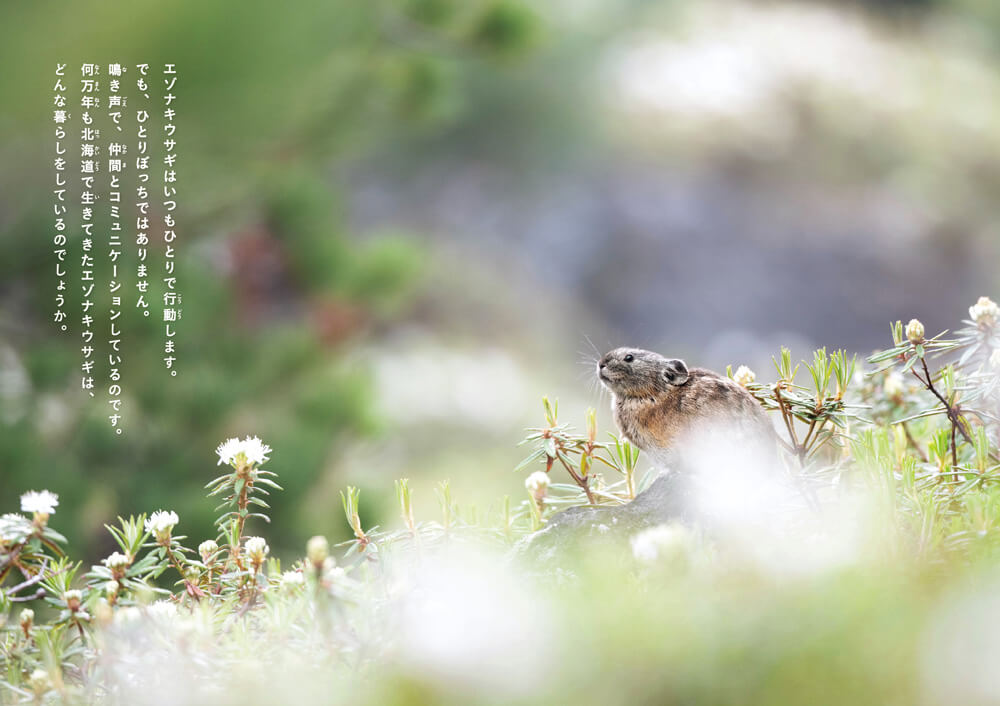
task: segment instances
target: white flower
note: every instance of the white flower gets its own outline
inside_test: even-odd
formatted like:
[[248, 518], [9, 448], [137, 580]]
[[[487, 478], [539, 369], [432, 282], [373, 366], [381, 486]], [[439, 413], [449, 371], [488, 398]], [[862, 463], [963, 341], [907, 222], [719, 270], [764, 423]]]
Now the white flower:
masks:
[[17, 513], [6, 513], [0, 517], [0, 544], [20, 542], [24, 541], [33, 530], [31, 523], [26, 517]]
[[231, 438], [220, 444], [216, 451], [219, 457], [218, 465], [225, 463], [231, 465], [235, 463], [240, 453], [247, 464], [262, 464], [268, 460], [271, 449], [268, 445], [264, 444], [260, 438], [247, 436], [245, 439]]
[[286, 571], [281, 574], [281, 587], [292, 587], [304, 584], [304, 575], [298, 571]]
[[204, 562], [207, 563], [212, 556], [218, 551], [219, 547], [216, 541], [210, 539], [199, 544], [198, 549], [199, 554]]
[[174, 511], [164, 511], [160, 510], [155, 512], [145, 521], [145, 530], [153, 533], [158, 541], [162, 543], [169, 541], [172, 529], [179, 523], [179, 517]]
[[229, 438], [217, 447], [216, 452], [219, 457], [218, 465], [227, 464], [231, 464], [233, 459], [241, 449], [241, 441], [237, 438]]
[[262, 563], [269, 551], [269, 548], [264, 537], [248, 537], [245, 544], [245, 551], [247, 555], [251, 559], [253, 563], [258, 564]]
[[983, 296], [978, 299], [976, 304], [969, 308], [970, 318], [980, 326], [989, 327], [997, 323], [1000, 318], [1000, 306], [988, 297]]
[[63, 598], [68, 608], [72, 611], [76, 612], [80, 607], [83, 596], [82, 591], [74, 589], [73, 590], [69, 590], [64, 593]]
[[151, 604], [147, 607], [148, 615], [155, 620], [171, 620], [177, 616], [177, 609], [175, 605], [168, 600], [160, 600]]
[[246, 456], [249, 463], [258, 464], [263, 464], [268, 460], [271, 449], [268, 445], [264, 444], [260, 438], [255, 436], [246, 438], [243, 443], [243, 451]]
[[28, 678], [27, 683], [34, 693], [39, 697], [52, 689], [52, 683], [48, 672], [42, 669], [35, 669]]
[[317, 535], [309, 539], [306, 546], [308, 560], [313, 564], [317, 566], [321, 565], [328, 556], [329, 552], [329, 544], [327, 539], [323, 536]]
[[346, 571], [342, 567], [336, 566], [330, 566], [324, 568], [324, 580], [331, 584], [341, 582], [346, 576]]
[[550, 484], [550, 479], [547, 473], [543, 471], [536, 471], [529, 475], [525, 481], [525, 487], [535, 496], [544, 495]]
[[125, 606], [114, 611], [114, 622], [121, 624], [126, 624], [138, 621], [142, 616], [141, 611], [135, 606]]
[[119, 552], [115, 552], [101, 561], [105, 566], [113, 571], [120, 571], [128, 568], [131, 562], [127, 556]]
[[916, 344], [923, 342], [925, 333], [925, 329], [922, 323], [916, 319], [911, 319], [908, 323], [905, 329], [905, 335], [910, 342]]
[[112, 595], [117, 594], [120, 589], [120, 585], [118, 581], [112, 579], [104, 583], [104, 588], [107, 594]]
[[681, 525], [673, 524], [663, 524], [643, 530], [632, 537], [631, 542], [633, 553], [636, 559], [646, 563], [651, 563], [655, 561], [682, 557], [687, 556], [690, 538], [690, 532]]
[[46, 490], [41, 491], [29, 491], [21, 496], [21, 510], [24, 512], [36, 513], [46, 515], [54, 514], [55, 508], [58, 504], [58, 495]]
[[883, 384], [884, 393], [891, 398], [898, 398], [904, 393], [904, 378], [899, 372], [893, 371], [887, 375]]
[[747, 366], [743, 365], [740, 365], [735, 372], [733, 377], [734, 381], [744, 387], [754, 382], [756, 377], [754, 371]]
[[30, 629], [33, 623], [34, 615], [35, 615], [33, 610], [29, 608], [24, 608], [19, 615], [19, 623], [22, 629], [26, 631]]

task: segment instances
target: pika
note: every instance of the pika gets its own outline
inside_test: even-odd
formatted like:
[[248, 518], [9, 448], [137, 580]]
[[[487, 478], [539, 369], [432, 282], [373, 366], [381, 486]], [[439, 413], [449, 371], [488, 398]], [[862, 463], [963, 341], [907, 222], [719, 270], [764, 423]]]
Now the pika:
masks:
[[612, 408], [615, 422], [626, 439], [650, 456], [656, 465], [667, 466], [682, 463], [685, 444], [701, 435], [724, 433], [756, 445], [774, 438], [774, 432], [765, 412], [751, 394], [736, 382], [706, 369], [688, 368], [683, 360], [665, 357], [654, 352], [633, 348], [617, 348], [604, 355], [597, 363], [597, 377], [613, 393]]
[[[515, 551], [521, 556], [533, 556], [544, 560], [548, 568], [559, 550], [587, 537], [606, 540], [631, 536], [639, 529], [674, 522], [692, 523], [707, 528], [725, 527], [730, 508], [727, 493], [722, 493], [723, 503], [713, 502], [720, 478], [738, 493], [757, 484], [758, 472], [771, 473], [770, 457], [776, 452], [777, 438], [764, 410], [744, 387], [707, 369], [689, 368], [683, 361], [636, 348], [618, 348], [606, 354], [597, 362], [596, 373], [602, 384], [612, 392], [614, 419], [624, 437], [650, 457], [660, 471], [681, 471], [660, 473], [631, 501], [621, 505], [583, 505], [568, 508], [550, 517], [544, 528], [521, 541]], [[730, 483], [737, 475], [744, 483]]]

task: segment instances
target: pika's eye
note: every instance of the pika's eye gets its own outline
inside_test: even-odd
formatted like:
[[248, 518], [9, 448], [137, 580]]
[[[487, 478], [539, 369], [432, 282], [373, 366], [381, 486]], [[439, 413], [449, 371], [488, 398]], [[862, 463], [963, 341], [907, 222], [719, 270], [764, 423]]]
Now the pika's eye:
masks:
[[633, 354], [628, 354], [623, 357], [624, 362], [629, 363], [633, 362], [634, 358]]

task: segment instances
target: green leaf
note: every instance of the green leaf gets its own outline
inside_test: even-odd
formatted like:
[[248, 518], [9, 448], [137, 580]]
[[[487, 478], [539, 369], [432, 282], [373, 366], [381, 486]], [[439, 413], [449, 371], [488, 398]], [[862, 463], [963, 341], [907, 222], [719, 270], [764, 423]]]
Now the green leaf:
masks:
[[545, 451], [542, 449], [538, 449], [518, 464], [513, 471], [517, 472], [523, 470], [530, 465], [534, 463], [545, 455]]

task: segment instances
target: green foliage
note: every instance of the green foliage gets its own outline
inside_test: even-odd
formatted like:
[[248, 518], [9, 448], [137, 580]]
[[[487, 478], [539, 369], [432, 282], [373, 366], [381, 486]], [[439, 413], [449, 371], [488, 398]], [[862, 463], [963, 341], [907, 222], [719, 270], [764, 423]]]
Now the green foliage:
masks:
[[[341, 184], [330, 172], [331, 161], [354, 159], [411, 131], [444, 130], [462, 107], [456, 96], [474, 65], [513, 48], [516, 37], [481, 43], [477, 29], [495, 9], [493, 1], [353, 3], [308, 2], [292, 11], [269, 2], [205, 4], [184, 0], [169, 7], [141, 2], [124, 15], [110, 5], [87, 1], [55, 10], [49, 3], [4, 7], [0, 51], [9, 63], [32, 68], [0, 76], [5, 105], [0, 131], [14, 131], [0, 176], [9, 196], [0, 234], [0, 268], [5, 331], [0, 364], [26, 373], [26, 394], [6, 401], [0, 428], [0, 487], [26, 487], [43, 468], [50, 487], [64, 498], [63, 527], [71, 529], [84, 556], [98, 557], [108, 543], [92, 513], [109, 508], [133, 514], [156, 505], [181, 506], [189, 502], [193, 469], [220, 437], [264, 426], [281, 449], [288, 492], [275, 499], [274, 513], [292, 515], [315, 488], [331, 448], [346, 435], [365, 435], [376, 429], [367, 370], [343, 356], [345, 346], [407, 315], [426, 259], [422, 245], [407, 231], [361, 237], [346, 225]], [[171, 378], [164, 369], [161, 328], [130, 305], [119, 323], [125, 335], [124, 434], [118, 437], [108, 422], [105, 390], [90, 398], [80, 390], [78, 330], [62, 333], [49, 323], [54, 286], [50, 249], [38, 235], [51, 227], [49, 173], [35, 157], [51, 147], [51, 133], [37, 119], [37, 89], [51, 80], [52, 58], [32, 37], [62, 32], [61, 61], [175, 62], [181, 73], [182, 244], [178, 249], [182, 316], [177, 328], [178, 376]], [[206, 535], [212, 528], [212, 510], [198, 508], [184, 518], [191, 530]], [[280, 524], [275, 545], [290, 544], [299, 527]], [[135, 273], [131, 250], [122, 257], [123, 272]], [[508, 23], [525, 10], [505, 3]], [[124, 290], [135, 291], [134, 274], [121, 277]], [[66, 310], [79, 312], [80, 300], [71, 292]], [[150, 300], [161, 294], [153, 280]]]
[[487, 9], [477, 24], [473, 37], [476, 42], [500, 54], [509, 55], [522, 50], [533, 40], [536, 28], [534, 18], [519, 4], [505, 0], [499, 0]]

